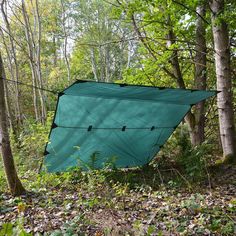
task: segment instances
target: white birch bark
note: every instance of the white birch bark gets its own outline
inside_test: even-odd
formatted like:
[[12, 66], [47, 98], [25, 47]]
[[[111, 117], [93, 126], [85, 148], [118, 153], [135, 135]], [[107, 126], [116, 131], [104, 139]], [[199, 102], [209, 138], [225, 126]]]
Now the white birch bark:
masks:
[[35, 87], [37, 85], [36, 80], [36, 76], [34, 56], [33, 50], [34, 46], [34, 44], [32, 41], [30, 26], [29, 19], [26, 11], [25, 4], [24, 0], [22, 0], [22, 11], [24, 22], [25, 33], [26, 41], [28, 49], [29, 64], [30, 64], [32, 78], [32, 82], [33, 88], [32, 87], [33, 93], [33, 102], [34, 106], [35, 118], [37, 120], [39, 120], [38, 101], [37, 94]]
[[66, 10], [64, 5], [63, 0], [61, 0], [62, 14], [62, 26], [64, 37], [63, 50], [64, 58], [67, 70], [67, 76], [68, 84], [70, 84], [71, 79], [70, 64], [68, 54], [68, 48], [67, 50], [68, 44], [68, 36], [66, 26]]
[[212, 26], [214, 42], [215, 56], [215, 63], [217, 83], [217, 90], [221, 92], [217, 96], [217, 102], [219, 118], [220, 134], [224, 157], [227, 161], [228, 158], [234, 157], [235, 161], [236, 150], [235, 144], [235, 135], [234, 116], [232, 98], [232, 84], [231, 80], [230, 57], [230, 45], [227, 24], [222, 16], [224, 12], [224, 0], [210, 0], [210, 6], [212, 13]]

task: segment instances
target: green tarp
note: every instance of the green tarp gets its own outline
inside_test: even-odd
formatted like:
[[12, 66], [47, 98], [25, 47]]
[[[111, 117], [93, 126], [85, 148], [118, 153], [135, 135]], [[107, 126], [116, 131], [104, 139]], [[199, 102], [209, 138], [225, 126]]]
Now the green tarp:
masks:
[[90, 81], [77, 81], [58, 95], [58, 101], [54, 119], [45, 151], [44, 165], [49, 172], [55, 172], [66, 171], [72, 167], [79, 166], [84, 169], [93, 168], [97, 169], [102, 168], [106, 165], [112, 165], [118, 167], [128, 167], [141, 166], [149, 163], [155, 156], [193, 105], [217, 93], [214, 91], [204, 91], [142, 86], [119, 84], [88, 82]]

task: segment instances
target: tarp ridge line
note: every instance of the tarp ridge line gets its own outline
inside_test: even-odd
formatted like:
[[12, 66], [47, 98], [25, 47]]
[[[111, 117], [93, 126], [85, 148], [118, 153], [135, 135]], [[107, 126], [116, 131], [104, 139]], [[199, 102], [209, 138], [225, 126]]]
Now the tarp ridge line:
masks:
[[[76, 84], [83, 83], [103, 84], [118, 85], [116, 86], [125, 87], [135, 87], [152, 88], [156, 88], [161, 90], [166, 89], [168, 89], [183, 90], [192, 92], [197, 91], [204, 91], [200, 89], [196, 89], [186, 88], [185, 89], [181, 88], [157, 86], [150, 85], [136, 84], [119, 83], [113, 82], [98, 81], [92, 80], [84, 80], [80, 79], [78, 80], [77, 80], [68, 87], [67, 88], [62, 91], [64, 91]], [[203, 90], [208, 92], [208, 91], [217, 93], [222, 92], [213, 89], [209, 89], [211, 90]], [[121, 85], [126, 85], [124, 86], [119, 86]]]

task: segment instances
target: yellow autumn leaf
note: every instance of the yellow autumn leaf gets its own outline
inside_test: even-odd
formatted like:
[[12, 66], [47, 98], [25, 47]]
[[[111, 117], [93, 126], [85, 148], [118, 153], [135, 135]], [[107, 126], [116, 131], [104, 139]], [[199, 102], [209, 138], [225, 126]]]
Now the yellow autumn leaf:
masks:
[[19, 203], [17, 207], [18, 213], [24, 212], [26, 208], [26, 205], [23, 203]]

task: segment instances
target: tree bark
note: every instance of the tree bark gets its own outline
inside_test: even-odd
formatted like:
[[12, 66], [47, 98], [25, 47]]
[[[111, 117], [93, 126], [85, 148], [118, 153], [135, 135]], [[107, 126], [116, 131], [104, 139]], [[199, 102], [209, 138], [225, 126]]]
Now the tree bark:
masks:
[[64, 37], [64, 43], [63, 47], [64, 59], [66, 64], [67, 72], [67, 76], [68, 84], [70, 84], [71, 79], [70, 64], [68, 56], [68, 52], [67, 48], [68, 44], [68, 38], [66, 26], [66, 11], [65, 6], [63, 2], [63, 0], [61, 0], [62, 14], [62, 26]]
[[[37, 0], [35, 1], [35, 5], [34, 7], [32, 0], [31, 2], [33, 10], [34, 24], [34, 26], [33, 31], [30, 24], [30, 19], [26, 9], [26, 6], [24, 0], [21, 1], [22, 5], [22, 11], [24, 22], [26, 40], [28, 48], [29, 60], [32, 76], [33, 94], [33, 98], [35, 114], [36, 120], [40, 120], [43, 124], [44, 122], [45, 124], [46, 116], [45, 93], [41, 90], [36, 91], [35, 86], [37, 86], [40, 88], [44, 87], [43, 86], [43, 82], [41, 70], [41, 19], [40, 19], [38, 2]], [[40, 102], [40, 106], [41, 108], [39, 113], [38, 104], [38, 100]]]
[[14, 163], [14, 161], [10, 144], [10, 140], [9, 138], [6, 111], [4, 93], [5, 93], [4, 88], [4, 71], [2, 59], [1, 54], [0, 55], [0, 77], [1, 75], [0, 82], [0, 147], [3, 160], [4, 168], [5, 171], [8, 184], [11, 194], [15, 196], [25, 193], [25, 190], [18, 177]]
[[[204, 20], [206, 13], [206, 0], [202, 1], [200, 0], [196, 10], [197, 14], [196, 27], [196, 44], [195, 49], [196, 53], [195, 58], [195, 85], [196, 89], [202, 90], [206, 90], [206, 82], [207, 78], [206, 69], [206, 57], [207, 53], [206, 40], [206, 28]], [[202, 101], [195, 106], [195, 126], [193, 130], [194, 134], [192, 138], [192, 142], [193, 146], [201, 144], [205, 139], [205, 101]]]
[[[14, 125], [12, 111], [11, 113], [10, 104], [8, 90], [8, 88], [6, 84], [4, 84], [5, 92], [5, 94], [6, 108], [9, 119], [9, 120], [10, 127], [13, 131], [15, 135], [17, 133]], [[11, 59], [10, 53], [7, 42], [6, 42], [4, 34], [1, 28], [0, 31], [4, 47], [5, 47], [8, 63], [7, 63], [11, 78], [14, 78], [14, 71], [12, 66]], [[5, 78], [5, 73], [4, 76], [3, 74], [4, 78]], [[17, 114], [14, 115], [17, 116]], [[16, 108], [15, 109], [16, 111]]]
[[[172, 65], [174, 77], [176, 78], [177, 83], [178, 87], [184, 89], [186, 88], [182, 74], [182, 73], [179, 61], [178, 53], [178, 49], [174, 49], [170, 59], [171, 66]], [[191, 112], [193, 111], [190, 111], [186, 114], [185, 119], [185, 120], [188, 126], [191, 143], [194, 147], [196, 144], [196, 139], [197, 141], [195, 129], [196, 125], [196, 119], [194, 113]], [[175, 37], [175, 35], [172, 29], [170, 20], [168, 17], [168, 23], [170, 27], [169, 31], [167, 35], [167, 47], [169, 47], [175, 43], [176, 42]]]
[[30, 68], [31, 68], [33, 91], [33, 102], [34, 106], [35, 118], [36, 120], [40, 120], [39, 119], [38, 103], [37, 92], [35, 86], [37, 85], [36, 82], [36, 76], [34, 56], [33, 51], [34, 43], [32, 42], [31, 33], [29, 22], [29, 21], [25, 7], [25, 3], [24, 0], [22, 0], [22, 12], [25, 25], [24, 24], [25, 29], [25, 33], [26, 41], [28, 49], [28, 53]]
[[8, 122], [10, 126], [10, 128], [13, 132], [14, 135], [16, 135], [16, 132], [14, 128], [13, 123], [12, 115], [9, 102], [9, 98], [8, 89], [6, 83], [4, 83], [5, 101], [6, 109], [6, 113], [8, 118]]
[[233, 158], [236, 161], [236, 152], [235, 135], [234, 116], [232, 98], [232, 83], [231, 79], [230, 58], [230, 44], [228, 32], [227, 24], [224, 19], [224, 0], [210, 0], [210, 6], [212, 13], [212, 26], [214, 43], [215, 55], [215, 61], [217, 84], [217, 90], [221, 92], [217, 96], [217, 102], [219, 118], [220, 134], [223, 151], [223, 153], [225, 160]]
[[[36, 61], [36, 66], [37, 76], [40, 89], [41, 88], [43, 87], [43, 83], [41, 67], [41, 32], [42, 34], [41, 20], [39, 12], [39, 5], [38, 0], [35, 0], [35, 13], [34, 11], [36, 26], [37, 24], [37, 47], [35, 51], [36, 57], [35, 55]], [[39, 91], [38, 89], [40, 101], [41, 107], [41, 122], [44, 124], [46, 120], [46, 113], [45, 99], [45, 95], [44, 91], [39, 89]]]
[[[171, 63], [173, 69], [173, 73], [177, 79], [177, 83], [179, 87], [185, 89], [185, 85], [182, 74], [179, 62], [178, 55], [178, 49], [174, 49], [172, 55], [170, 59], [170, 63]], [[172, 29], [172, 27], [169, 31], [169, 33], [167, 35], [167, 47], [169, 47], [174, 44], [175, 44], [175, 35]], [[169, 23], [169, 20], [168, 21]]]
[[111, 80], [110, 75], [110, 48], [109, 44], [105, 46], [104, 50], [105, 52], [104, 51], [105, 61], [105, 66], [104, 64], [105, 68], [105, 80], [106, 82], [110, 82], [110, 78]]
[[105, 81], [105, 70], [104, 55], [103, 50], [101, 45], [99, 45], [99, 52], [98, 50], [99, 54], [99, 58], [100, 70], [100, 81]]
[[[8, 45], [4, 43], [6, 50], [8, 50], [8, 54], [10, 66], [11, 68], [10, 73], [11, 71], [12, 80], [16, 80], [18, 82], [19, 80], [19, 69], [18, 62], [16, 56], [15, 44], [13, 39], [12, 36], [12, 32], [10, 24], [8, 18], [8, 16], [5, 10], [6, 0], [2, 0], [1, 4], [1, 11], [6, 28], [7, 32], [9, 35], [9, 45]], [[23, 120], [22, 115], [22, 110], [20, 104], [20, 91], [18, 83], [17, 82], [15, 85], [15, 100], [16, 112], [16, 116], [17, 126], [22, 124]], [[9, 47], [10, 49], [7, 48]], [[11, 62], [13, 61], [14, 63]], [[14, 64], [14, 69], [13, 67]]]
[[95, 81], [99, 82], [97, 81], [99, 81], [98, 76], [97, 66], [95, 54], [94, 49], [92, 46], [90, 49], [90, 54], [91, 60], [92, 70], [94, 75]]

